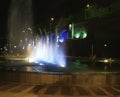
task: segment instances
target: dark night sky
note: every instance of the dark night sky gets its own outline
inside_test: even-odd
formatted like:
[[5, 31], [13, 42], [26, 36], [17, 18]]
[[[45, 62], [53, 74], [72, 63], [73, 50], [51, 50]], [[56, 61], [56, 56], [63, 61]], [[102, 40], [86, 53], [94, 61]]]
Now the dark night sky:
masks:
[[[84, 8], [87, 3], [97, 3], [97, 4], [106, 6], [107, 5], [112, 1], [114, 0], [32, 0], [33, 2], [33, 11], [36, 19], [37, 18], [41, 18], [45, 17], [44, 19], [48, 18], [51, 14], [52, 17], [52, 15], [58, 17], [64, 16], [72, 14], [73, 15], [77, 13], [77, 14], [83, 11]], [[9, 7], [11, 0], [0, 0], [0, 20], [6, 19]]]
[[[35, 23], [38, 23], [38, 25], [40, 21], [48, 21], [51, 16], [52, 18], [52, 16], [56, 18], [64, 17], [67, 16], [71, 15], [82, 14], [83, 10], [84, 9], [86, 4], [89, 3], [96, 3], [101, 6], [105, 6], [110, 4], [110, 3], [115, 0], [33, 0], [33, 7], [32, 5], [33, 9], [34, 19]], [[7, 31], [7, 21], [9, 20], [7, 20], [9, 16], [8, 15], [9, 8], [11, 0], [0, 0], [0, 36], [4, 36]]]
[[80, 0], [58, 0], [60, 1], [56, 0], [40, 0], [42, 1], [38, 0], [34, 0], [33, 3], [34, 5], [33, 6], [35, 18], [36, 22], [37, 21], [39, 21], [39, 20], [36, 20], [36, 18], [38, 19], [39, 17], [40, 21], [42, 20], [44, 20], [48, 21], [51, 16], [52, 18], [52, 16], [56, 18], [64, 17], [70, 15], [76, 14], [77, 12], [77, 14], [80, 13], [78, 14], [82, 13], [83, 9], [84, 2]]
[[33, 2], [33, 6], [35, 18], [41, 18], [41, 20], [45, 20], [44, 19], [46, 20], [52, 16], [57, 17], [55, 18], [65, 17], [70, 15], [74, 15], [79, 14], [77, 15], [83, 14], [83, 10], [85, 9], [86, 5], [87, 4], [96, 3], [101, 6], [106, 6], [110, 4], [113, 0], [34, 0]]

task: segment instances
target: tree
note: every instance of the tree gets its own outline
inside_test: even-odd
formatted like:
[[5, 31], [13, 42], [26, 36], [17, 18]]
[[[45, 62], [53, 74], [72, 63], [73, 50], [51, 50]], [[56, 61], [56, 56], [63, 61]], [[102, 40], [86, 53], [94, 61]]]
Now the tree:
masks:
[[116, 0], [109, 5], [105, 7], [101, 7], [96, 4], [93, 4], [92, 6], [92, 4], [85, 9], [85, 19], [89, 19], [97, 17], [104, 17], [111, 14], [120, 12], [120, 1], [118, 0], [119, 1]]
[[120, 0], [116, 0], [116, 1], [112, 3], [109, 7], [109, 12], [112, 13], [120, 12]]
[[85, 9], [85, 19], [88, 19], [98, 17], [102, 17], [107, 15], [108, 13], [109, 15], [109, 11], [108, 8], [101, 8], [96, 5], [91, 5], [91, 6]]

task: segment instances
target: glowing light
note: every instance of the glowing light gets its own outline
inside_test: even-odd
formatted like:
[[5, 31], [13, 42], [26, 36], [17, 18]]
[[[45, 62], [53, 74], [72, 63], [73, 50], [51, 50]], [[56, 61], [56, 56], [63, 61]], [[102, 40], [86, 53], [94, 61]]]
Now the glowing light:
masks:
[[5, 49], [6, 52], [8, 49]]
[[54, 21], [54, 18], [52, 16], [50, 20], [53, 21]]
[[111, 58], [103, 60], [103, 62], [108, 63], [108, 62], [111, 63], [115, 61], [116, 60], [114, 60]]
[[107, 63], [110, 61], [107, 59], [105, 59], [104, 62]]
[[107, 47], [107, 44], [104, 44], [105, 47]]
[[83, 38], [86, 38], [87, 37], [87, 33], [84, 33], [83, 36]]
[[65, 65], [60, 65], [61, 67], [65, 67]]
[[79, 32], [75, 34], [75, 38], [79, 38], [80, 37], [80, 33]]
[[25, 48], [23, 45], [22, 49], [24, 50]]
[[64, 39], [59, 39], [59, 40], [61, 43], [64, 42]]
[[87, 37], [87, 33], [85, 29], [86, 28], [76, 28], [75, 32], [74, 33], [74, 37], [77, 38], [83, 39]]
[[69, 24], [69, 28], [71, 29], [72, 25], [73, 24]]
[[87, 8], [91, 7], [89, 6], [91, 5], [87, 4]]
[[30, 47], [31, 45], [29, 42], [28, 46]]
[[32, 67], [27, 67], [29, 66], [25, 67], [26, 71], [30, 71], [28, 72], [32, 71]]
[[68, 40], [68, 33], [66, 29], [64, 29], [60, 31], [59, 38], [59, 42], [61, 42], [61, 43], [65, 41], [67, 38]]
[[41, 63], [38, 64], [42, 66], [42, 65], [46, 65], [45, 64]]
[[87, 37], [87, 33], [85, 32], [79, 32], [75, 33], [75, 38], [79, 38], [83, 39]]
[[28, 58], [28, 61], [31, 63], [35, 61], [34, 58]]
[[17, 48], [17, 46], [14, 46], [14, 48]]

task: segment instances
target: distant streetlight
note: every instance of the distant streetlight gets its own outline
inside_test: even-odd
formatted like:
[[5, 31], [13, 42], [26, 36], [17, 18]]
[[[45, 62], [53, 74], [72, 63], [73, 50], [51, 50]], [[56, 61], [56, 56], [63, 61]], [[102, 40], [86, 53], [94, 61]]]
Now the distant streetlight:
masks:
[[107, 44], [104, 44], [104, 47], [107, 47]]
[[71, 31], [72, 25], [72, 24], [69, 24], [69, 28]]
[[50, 20], [50, 32], [52, 29], [54, 19], [54, 17], [51, 17]]
[[54, 18], [52, 17], [51, 16], [50, 21], [54, 21]]
[[86, 7], [89, 8], [90, 6], [91, 5], [87, 4]]

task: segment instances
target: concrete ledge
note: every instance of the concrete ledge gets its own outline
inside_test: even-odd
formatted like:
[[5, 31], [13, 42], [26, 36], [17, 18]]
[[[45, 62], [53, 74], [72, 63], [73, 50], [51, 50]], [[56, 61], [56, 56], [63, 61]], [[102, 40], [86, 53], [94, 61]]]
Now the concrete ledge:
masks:
[[22, 83], [39, 84], [46, 84], [63, 85], [120, 85], [120, 74], [118, 73], [85, 73], [69, 74], [52, 74], [40, 73], [28, 72], [24, 72], [8, 71], [0, 71], [0, 79], [1, 81], [18, 82]]

